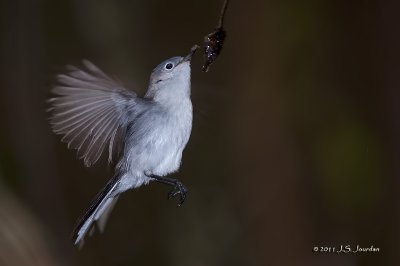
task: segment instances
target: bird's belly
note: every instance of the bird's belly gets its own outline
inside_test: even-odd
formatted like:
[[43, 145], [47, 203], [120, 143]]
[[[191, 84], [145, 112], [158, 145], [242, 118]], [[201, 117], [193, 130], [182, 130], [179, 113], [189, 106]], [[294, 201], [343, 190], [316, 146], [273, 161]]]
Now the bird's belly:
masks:
[[164, 152], [162, 154], [158, 159], [159, 159], [157, 164], [149, 170], [152, 174], [160, 176], [166, 175], [170, 173], [174, 172], [178, 170], [181, 163], [182, 154], [183, 148], [179, 148], [181, 149], [168, 149]]
[[183, 150], [188, 140], [190, 133], [190, 131], [179, 130], [178, 128], [168, 127], [154, 129], [147, 133], [145, 137], [141, 139], [141, 141], [129, 149], [129, 155], [127, 159], [129, 166], [128, 168], [134, 171], [138, 171], [144, 173], [150, 173], [154, 175], [163, 176], [178, 170], [181, 163], [182, 155]]
[[179, 167], [181, 162], [182, 153], [184, 146], [183, 145], [177, 146], [172, 139], [166, 140], [168, 139], [164, 140], [158, 140], [149, 142], [145, 147], [136, 147], [131, 150], [129, 158], [130, 169], [141, 172], [148, 173], [155, 175], [163, 176], [176, 171]]

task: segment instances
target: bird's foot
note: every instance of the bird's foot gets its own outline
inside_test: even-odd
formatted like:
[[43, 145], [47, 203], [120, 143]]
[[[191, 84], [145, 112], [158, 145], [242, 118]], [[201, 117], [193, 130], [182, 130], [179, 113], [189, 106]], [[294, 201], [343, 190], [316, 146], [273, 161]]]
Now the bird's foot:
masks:
[[181, 206], [184, 202], [186, 198], [186, 193], [187, 195], [188, 189], [179, 181], [177, 179], [174, 187], [168, 194], [168, 199], [171, 199], [178, 195], [180, 195], [180, 199], [178, 205], [179, 206]]
[[173, 188], [168, 194], [168, 199], [172, 199], [178, 195], [180, 195], [180, 200], [179, 198], [178, 206], [182, 206], [183, 202], [184, 203], [187, 196], [188, 189], [178, 180], [172, 178], [159, 176], [153, 175], [147, 175], [156, 181], [160, 183], [166, 184], [172, 186], [173, 186]]

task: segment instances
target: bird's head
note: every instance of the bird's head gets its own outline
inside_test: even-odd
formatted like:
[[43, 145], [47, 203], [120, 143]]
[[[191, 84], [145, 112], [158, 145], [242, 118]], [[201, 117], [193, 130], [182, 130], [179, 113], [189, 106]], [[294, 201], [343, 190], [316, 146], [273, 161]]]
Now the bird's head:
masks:
[[147, 93], [146, 92], [146, 97], [151, 98], [155, 100], [162, 100], [169, 97], [190, 96], [190, 79], [191, 69], [190, 65], [192, 57], [194, 53], [197, 49], [195, 46], [188, 55], [184, 57], [177, 56], [166, 60], [159, 64], [152, 72], [150, 79], [149, 89]]

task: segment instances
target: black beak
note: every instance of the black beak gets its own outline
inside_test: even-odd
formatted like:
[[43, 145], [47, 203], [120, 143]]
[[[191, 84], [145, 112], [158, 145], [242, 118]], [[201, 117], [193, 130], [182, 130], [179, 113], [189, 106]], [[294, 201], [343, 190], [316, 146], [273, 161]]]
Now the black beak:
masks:
[[181, 62], [184, 62], [191, 61], [192, 57], [197, 50], [197, 49], [201, 48], [197, 45], [194, 45], [191, 49], [189, 54], [183, 58]]

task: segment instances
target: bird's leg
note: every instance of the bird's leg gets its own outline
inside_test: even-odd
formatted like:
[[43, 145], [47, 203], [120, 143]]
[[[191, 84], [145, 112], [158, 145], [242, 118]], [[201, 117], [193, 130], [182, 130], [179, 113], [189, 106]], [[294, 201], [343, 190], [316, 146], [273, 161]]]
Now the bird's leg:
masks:
[[185, 201], [188, 190], [179, 180], [167, 177], [165, 177], [154, 175], [147, 175], [151, 178], [160, 183], [166, 184], [172, 186], [173, 186], [173, 188], [168, 194], [168, 199], [170, 199], [180, 194], [180, 200], [177, 206], [181, 206], [184, 202]]

